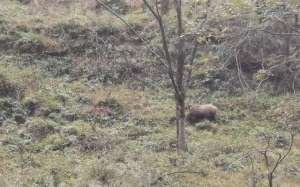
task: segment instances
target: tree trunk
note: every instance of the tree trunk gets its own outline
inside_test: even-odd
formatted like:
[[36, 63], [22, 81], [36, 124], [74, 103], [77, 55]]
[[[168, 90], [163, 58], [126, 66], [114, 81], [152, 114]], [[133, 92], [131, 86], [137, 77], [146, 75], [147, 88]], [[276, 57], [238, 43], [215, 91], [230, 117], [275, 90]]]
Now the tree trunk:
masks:
[[[290, 54], [290, 50], [291, 36], [287, 35], [285, 38], [285, 51], [284, 52], [286, 57], [288, 57]], [[286, 29], [286, 33], [290, 33], [291, 32], [290, 28], [287, 27]], [[285, 21], [288, 23], [288, 17]]]
[[[150, 11], [158, 22], [160, 29], [163, 50], [164, 50], [165, 59], [168, 70], [169, 77], [172, 83], [174, 89], [176, 104], [176, 113], [177, 135], [177, 152], [187, 151], [187, 146], [185, 138], [185, 92], [183, 80], [184, 76], [185, 57], [186, 57], [184, 50], [185, 41], [183, 36], [184, 32], [182, 20], [182, 0], [174, 0], [176, 8], [177, 24], [177, 38], [176, 47], [177, 51], [176, 62], [176, 72], [173, 68], [174, 63], [169, 52], [169, 48], [162, 17], [159, 10], [159, 1], [157, 0], [155, 2], [154, 8], [149, 4], [147, 0], [143, 0], [144, 4]], [[169, 2], [164, 3], [170, 3]]]
[[161, 11], [162, 15], [167, 14], [169, 10], [169, 0], [161, 0], [160, 5], [161, 3]]
[[176, 82], [178, 89], [178, 91], [175, 96], [176, 102], [176, 108], [177, 130], [177, 148], [178, 152], [183, 151], [187, 151], [187, 147], [185, 139], [185, 91], [183, 83], [185, 60], [184, 46], [185, 44], [184, 37], [183, 39], [182, 35], [184, 32], [182, 21], [182, 19], [181, 0], [175, 0], [176, 9], [177, 15], [177, 29], [178, 41], [176, 46], [177, 50], [177, 54], [176, 73]]
[[177, 134], [177, 150], [178, 152], [183, 151], [187, 151], [187, 146], [185, 138], [185, 105], [184, 98], [177, 98], [176, 96], [176, 116]]
[[273, 187], [273, 174], [271, 173], [268, 174], [268, 179], [269, 187]]

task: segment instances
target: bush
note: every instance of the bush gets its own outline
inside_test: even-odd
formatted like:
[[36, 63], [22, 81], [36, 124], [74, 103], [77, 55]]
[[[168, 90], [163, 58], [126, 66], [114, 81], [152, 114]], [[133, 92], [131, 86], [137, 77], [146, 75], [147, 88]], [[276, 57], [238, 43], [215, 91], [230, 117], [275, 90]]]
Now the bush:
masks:
[[81, 152], [82, 151], [88, 151], [86, 152], [93, 151], [100, 151], [107, 150], [111, 149], [113, 145], [111, 141], [108, 137], [101, 137], [94, 135], [91, 134], [87, 135], [81, 135], [81, 137], [79, 137], [79, 143]]
[[10, 97], [18, 99], [20, 99], [24, 97], [24, 88], [17, 84], [13, 82], [8, 80], [4, 75], [0, 74], [0, 97]]
[[7, 98], [0, 98], [0, 121], [4, 122], [6, 119], [13, 118], [19, 124], [21, 124], [25, 122], [26, 120], [26, 116], [25, 112], [19, 102], [14, 100], [14, 99], [5, 97]]
[[92, 122], [93, 123], [99, 123], [106, 126], [112, 126], [116, 121], [121, 120], [124, 118], [124, 110], [122, 105], [116, 100], [112, 98], [109, 98], [102, 101], [99, 101], [95, 106], [91, 107], [91, 109], [87, 111], [85, 115], [85, 119]]
[[24, 98], [23, 105], [28, 115], [31, 116], [35, 115], [37, 111], [40, 107], [40, 101], [34, 97], [29, 97], [25, 99]]
[[111, 109], [115, 115], [122, 115], [123, 113], [123, 107], [116, 99], [112, 98], [109, 98], [103, 101], [99, 101], [97, 104], [98, 107], [107, 107]]
[[41, 119], [32, 119], [32, 120], [27, 122], [27, 124], [26, 124], [28, 128], [27, 131], [33, 140], [39, 140], [44, 138], [48, 136], [48, 134], [53, 134], [55, 132], [55, 128], [50, 124], [48, 122]]

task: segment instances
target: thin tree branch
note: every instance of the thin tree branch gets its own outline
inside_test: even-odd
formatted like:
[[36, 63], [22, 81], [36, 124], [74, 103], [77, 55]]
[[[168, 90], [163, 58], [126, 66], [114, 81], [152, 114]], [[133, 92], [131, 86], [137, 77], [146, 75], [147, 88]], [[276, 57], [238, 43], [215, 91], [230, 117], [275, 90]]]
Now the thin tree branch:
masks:
[[185, 58], [185, 54], [183, 49], [184, 47], [184, 39], [182, 36], [184, 32], [182, 20], [182, 13], [181, 6], [182, 8], [181, 2], [182, 4], [181, 0], [174, 0], [176, 6], [177, 18], [177, 34], [179, 38], [177, 39], [179, 40], [177, 46], [177, 70], [176, 79], [179, 90], [180, 91], [178, 96], [180, 97], [184, 97], [185, 93], [185, 91], [183, 85], [183, 77], [185, 62], [184, 64]]
[[287, 151], [283, 156], [280, 154], [279, 155], [278, 159], [276, 163], [270, 173], [273, 174], [279, 165], [289, 154], [292, 148], [294, 141], [294, 136], [295, 135], [291, 134], [291, 138], [289, 147]]
[[161, 17], [158, 6], [159, 3], [158, 0], [156, 0], [155, 5], [156, 11], [158, 16], [161, 18]]
[[[194, 46], [192, 51], [192, 55], [190, 60], [189, 65], [192, 66], [194, 62], [194, 60], [196, 56], [198, 48], [198, 42], [196, 38], [194, 41]], [[187, 78], [187, 80], [186, 85], [189, 86], [190, 86], [191, 77], [192, 73], [192, 69], [193, 68], [189, 67]]]
[[[295, 29], [295, 27], [288, 24], [286, 24], [288, 23], [277, 16], [273, 16], [273, 17], [284, 25], [288, 28], [289, 28], [295, 32], [300, 34], [300, 33], [296, 27]], [[296, 20], [295, 22], [297, 22]]]
[[281, 36], [300, 36], [300, 34], [296, 33], [276, 33], [269, 31], [265, 29], [250, 29], [247, 31], [259, 31], [267, 33], [272, 35]]
[[175, 91], [176, 95], [179, 95], [180, 93], [178, 86], [178, 84], [176, 83], [173, 69], [171, 56], [170, 56], [168, 44], [166, 35], [164, 25], [162, 19], [162, 17], [154, 11], [154, 10], [148, 2], [147, 0], [143, 0], [143, 1], [146, 6], [150, 11], [156, 19], [159, 25], [161, 34], [161, 38], [163, 46], [163, 49], [165, 54], [165, 58], [168, 66], [168, 70], [169, 78], [170, 78]]
[[163, 62], [165, 61], [161, 59], [163, 58], [158, 54], [147, 44], [151, 43], [142, 37], [140, 35], [134, 28], [132, 25], [131, 25], [117, 13], [110, 7], [104, 3], [104, 2], [100, 0], [96, 0], [98, 4], [99, 3], [102, 6], [109, 12], [116, 17], [126, 25], [140, 40], [146, 44], [146, 48], [155, 56], [156, 56], [160, 63], [167, 68], [169, 67]]

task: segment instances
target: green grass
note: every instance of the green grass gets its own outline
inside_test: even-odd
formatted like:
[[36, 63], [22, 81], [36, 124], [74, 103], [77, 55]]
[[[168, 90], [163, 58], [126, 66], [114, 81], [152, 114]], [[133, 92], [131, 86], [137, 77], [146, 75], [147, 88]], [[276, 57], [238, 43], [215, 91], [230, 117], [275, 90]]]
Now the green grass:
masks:
[[[39, 78], [39, 85], [27, 91], [23, 102], [32, 97], [37, 98], [43, 107], [65, 109], [83, 114], [89, 108], [78, 103], [76, 96], [86, 97], [95, 104], [108, 99], [115, 99], [125, 110], [129, 120], [123, 121], [117, 121], [108, 127], [81, 120], [70, 122], [63, 119], [59, 114], [55, 114], [55, 118], [45, 119], [38, 117], [29, 120], [33, 122], [38, 126], [43, 126], [44, 122], [54, 126], [57, 130], [53, 133], [48, 134], [39, 141], [26, 143], [23, 152], [17, 148], [26, 142], [22, 135], [28, 127], [11, 124], [8, 132], [1, 130], [0, 137], [1, 142], [9, 140], [10, 143], [0, 147], [1, 175], [6, 185], [37, 186], [62, 183], [67, 186], [82, 185], [103, 185], [108, 183], [118, 185], [123, 184], [127, 186], [149, 186], [161, 176], [165, 177], [159, 183], [175, 186], [240, 186], [247, 186], [250, 172], [250, 162], [246, 160], [240, 160], [244, 154], [254, 149], [260, 149], [265, 146], [259, 137], [263, 133], [278, 133], [286, 135], [282, 127], [286, 116], [290, 119], [299, 111], [298, 95], [287, 95], [272, 97], [263, 93], [247, 93], [241, 96], [224, 96], [217, 94], [197, 100], [189, 100], [190, 103], [203, 103], [212, 102], [219, 106], [220, 110], [219, 120], [215, 123], [203, 122], [204, 128], [188, 126], [186, 130], [189, 150], [185, 155], [178, 156], [173, 146], [176, 141], [176, 128], [174, 124], [169, 124], [169, 120], [174, 114], [174, 102], [168, 91], [158, 93], [150, 90], [140, 91], [129, 89], [125, 85], [113, 86], [104, 86], [100, 84], [91, 89], [82, 81], [77, 81], [66, 85], [61, 78], [53, 78], [40, 75], [40, 69], [24, 68], [18, 68], [15, 63], [3, 63], [1, 70], [10, 80], [24, 84]], [[291, 186], [298, 183], [300, 179], [286, 172], [286, 168], [299, 165], [300, 146], [295, 146], [288, 158], [276, 172], [282, 186]], [[186, 173], [167, 176], [164, 174], [178, 171], [191, 171], [200, 172], [196, 174], [190, 174]], [[61, 93], [68, 99], [64, 106], [59, 97]], [[197, 95], [200, 90], [190, 90], [189, 95]], [[75, 137], [77, 143], [69, 145], [70, 139]], [[266, 180], [259, 180], [262, 186], [266, 185]], [[97, 149], [81, 148], [88, 145]], [[259, 161], [256, 165], [261, 168], [263, 164]], [[15, 179], [19, 179], [17, 184]]]
[[[46, 70], [60, 66], [74, 67], [70, 60], [76, 57], [70, 56], [60, 59], [46, 59], [13, 53], [2, 55], [0, 63], [0, 73], [10, 81], [26, 87], [24, 99], [14, 101], [22, 106], [32, 100], [37, 101], [39, 107], [51, 111], [50, 116], [35, 116], [27, 117], [27, 123], [18, 125], [11, 121], [0, 126], [0, 186], [72, 186], [103, 186], [107, 185], [135, 187], [142, 186], [189, 186], [217, 187], [248, 186], [251, 169], [250, 161], [242, 158], [251, 150], [264, 148], [265, 144], [261, 139], [261, 134], [280, 134], [287, 140], [288, 136], [284, 126], [286, 121], [291, 124], [298, 122], [294, 117], [300, 110], [299, 95], [291, 95], [271, 96], [265, 93], [249, 92], [238, 96], [230, 95], [224, 92], [207, 93], [200, 89], [192, 89], [188, 91], [188, 104], [215, 103], [220, 109], [217, 122], [202, 122], [196, 126], [186, 126], [188, 148], [188, 152], [178, 156], [174, 146], [176, 142], [176, 125], [169, 122], [175, 114], [175, 104], [171, 90], [164, 88], [159, 92], [150, 89], [140, 90], [129, 88], [126, 84], [116, 85], [105, 85], [98, 82], [92, 83], [82, 77], [69, 83], [68, 74], [57, 75]], [[41, 33], [33, 32], [37, 28], [51, 28], [75, 23], [86, 28], [101, 27], [121, 30], [126, 28], [108, 13], [99, 13], [82, 10], [77, 2], [69, 9], [65, 11], [50, 9], [45, 12], [37, 11], [34, 15], [32, 8], [20, 4], [15, 1], [0, 1], [0, 20], [5, 20], [8, 30], [18, 28], [17, 32], [21, 39], [41, 42], [50, 47], [56, 45], [55, 41]], [[291, 153], [278, 169], [276, 173], [276, 180], [282, 187], [295, 186], [300, 183], [299, 171], [300, 163], [300, 155], [299, 134], [297, 134], [296, 141]], [[87, 119], [93, 105], [110, 99], [122, 107], [122, 117], [116, 118], [110, 117], [97, 123]], [[144, 25], [148, 20], [141, 12], [133, 12], [124, 18], [133, 25], [139, 27]], [[261, 158], [257, 158], [256, 165], [258, 171], [265, 175], [265, 169]], [[31, 140], [30, 128], [44, 135], [38, 140]], [[206, 64], [204, 68], [195, 73], [204, 76], [211, 69], [210, 65]], [[65, 113], [77, 114], [78, 118], [73, 121], [63, 118]], [[266, 186], [266, 178], [259, 180], [258, 186]], [[44, 132], [48, 128], [52, 128], [51, 132]], [[276, 147], [275, 151], [284, 151]], [[80, 101], [83, 97], [87, 103]], [[33, 57], [30, 61], [25, 57]], [[110, 125], [106, 125], [107, 119]]]
[[[202, 130], [195, 127], [187, 127], [189, 152], [180, 157], [170, 145], [176, 139], [175, 135], [176, 131], [175, 126], [165, 123], [172, 114], [173, 101], [168, 101], [168, 96], [154, 95], [147, 92], [137, 92], [121, 87], [106, 87], [105, 91], [101, 86], [90, 94], [92, 98], [103, 99], [105, 95], [111, 92], [110, 97], [115, 98], [126, 108], [131, 117], [127, 123], [119, 122], [110, 127], [96, 127], [97, 131], [93, 132], [89, 123], [78, 121], [62, 124], [64, 129], [72, 128], [77, 129], [76, 136], [101, 136], [101, 141], [118, 142], [119, 138], [123, 142], [115, 144], [104, 150], [81, 152], [78, 146], [74, 145], [66, 148], [62, 151], [54, 151], [53, 147], [65, 144], [69, 137], [58, 132], [48, 136], [43, 140], [33, 144], [42, 153], [35, 153], [32, 147], [29, 152], [22, 153], [24, 158], [20, 159], [20, 153], [10, 154], [6, 146], [0, 148], [0, 158], [7, 159], [0, 169], [8, 171], [4, 176], [14, 176], [22, 179], [21, 185], [42, 184], [48, 184], [57, 180], [68, 186], [72, 186], [76, 184], [103, 184], [108, 183], [118, 185], [122, 183], [128, 186], [139, 186], [144, 185], [148, 186], [161, 175], [172, 172], [181, 171], [197, 171], [201, 174], [176, 174], [165, 177], [164, 181], [173, 186], [220, 186], [230, 186], [234, 185], [247, 186], [250, 164], [239, 160], [244, 154], [251, 150], [264, 147], [257, 138], [261, 132], [269, 133], [280, 132], [278, 124], [269, 120], [268, 113], [273, 113], [280, 109], [296, 107], [293, 96], [284, 96], [269, 98], [262, 95], [257, 95], [258, 100], [252, 106], [244, 104], [249, 101], [247, 95], [233, 98], [216, 98], [222, 106], [221, 118], [231, 116], [225, 123], [219, 122], [215, 124], [210, 124], [214, 130]], [[296, 159], [300, 149], [294, 148], [289, 158], [278, 171], [278, 176], [283, 176], [284, 168], [292, 163], [298, 165]], [[141, 110], [133, 106], [133, 102], [141, 104], [148, 103], [149, 107], [145, 116]], [[289, 176], [281, 183], [284, 187], [295, 183], [297, 178]], [[58, 174], [58, 179], [49, 179], [48, 177], [54, 169]], [[241, 117], [236, 114], [242, 109], [247, 115]], [[145, 120], [136, 124], [133, 119]], [[229, 111], [230, 106], [240, 110]], [[160, 97], [166, 97], [165, 101], [161, 103]], [[267, 105], [268, 114], [265, 109], [259, 107]], [[123, 177], [128, 168], [133, 171], [128, 173]], [[227, 164], [232, 166], [226, 171]], [[146, 176], [145, 181], [139, 179]], [[102, 155], [100, 161], [97, 155]], [[12, 180], [6, 183], [14, 184]], [[252, 111], [253, 107], [259, 108]], [[162, 114], [156, 113], [157, 109]], [[151, 123], [146, 121], [153, 119]], [[75, 157], [74, 152], [79, 153]], [[273, 121], [279, 117], [275, 116]], [[5, 136], [12, 136], [12, 133]], [[71, 163], [76, 163], [74, 167]], [[135, 134], [134, 138], [130, 135]], [[227, 102], [232, 100], [236, 102]], [[284, 100], [284, 103], [278, 102]], [[101, 142], [95, 141], [96, 144]]]

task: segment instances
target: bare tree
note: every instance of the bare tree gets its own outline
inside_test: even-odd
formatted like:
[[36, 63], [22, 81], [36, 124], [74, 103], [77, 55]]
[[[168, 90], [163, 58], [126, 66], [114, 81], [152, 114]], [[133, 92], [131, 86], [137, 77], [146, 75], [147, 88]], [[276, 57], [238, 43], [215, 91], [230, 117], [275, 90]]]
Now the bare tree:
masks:
[[[161, 39], [161, 43], [163, 51], [163, 58], [153, 51], [145, 39], [141, 38], [137, 32], [119, 15], [115, 12], [108, 6], [100, 0], [97, 0], [104, 8], [115, 16], [119, 19], [125, 24], [142, 40], [150, 51], [154, 54], [167, 70], [167, 73], [172, 84], [174, 92], [174, 96], [176, 103], [176, 114], [177, 136], [177, 152], [187, 151], [187, 146], [185, 132], [185, 103], [186, 93], [184, 80], [185, 68], [185, 63], [187, 55], [184, 50], [185, 46], [184, 28], [182, 18], [182, 0], [174, 0], [174, 6], [176, 13], [177, 27], [175, 47], [176, 49], [176, 55], [177, 56], [173, 57], [170, 52], [171, 44], [167, 35], [166, 30], [163, 19], [164, 11], [161, 7], [162, 5], [160, 0], [151, 1], [151, 3], [147, 0], [142, 0], [145, 6], [151, 13], [153, 15], [159, 26], [160, 33]], [[197, 45], [195, 45], [194, 50], [197, 50]], [[168, 2], [165, 6], [170, 7]], [[193, 58], [188, 61], [194, 60], [194, 56]]]
[[167, 38], [164, 25], [162, 16], [158, 6], [160, 1], [156, 0], [155, 5], [151, 6], [147, 0], [143, 0], [144, 3], [151, 13], [152, 13], [159, 25], [162, 44], [162, 48], [163, 48], [166, 65], [168, 69], [168, 74], [172, 84], [174, 90], [176, 103], [176, 114], [177, 136], [177, 149], [180, 153], [180, 151], [186, 151], [187, 147], [185, 135], [185, 95], [184, 83], [185, 61], [186, 55], [184, 51], [184, 47], [185, 43], [183, 35], [184, 31], [182, 20], [182, 0], [174, 0], [175, 7], [176, 11], [177, 21], [177, 35], [176, 48], [177, 52], [176, 61], [174, 63], [170, 54], [168, 38]]
[[[286, 159], [290, 152], [294, 143], [294, 133], [291, 133], [290, 136], [291, 136], [290, 141], [288, 148], [284, 154], [278, 153], [276, 153], [270, 149], [270, 143], [271, 139], [270, 137], [266, 137], [266, 139], [267, 145], [265, 149], [259, 152], [262, 154], [265, 164], [266, 169], [267, 167], [267, 176], [269, 187], [273, 187], [274, 179], [274, 174], [280, 164]], [[275, 154], [277, 155], [277, 159], [276, 159], [273, 164], [270, 160], [272, 158], [270, 154]]]

